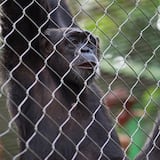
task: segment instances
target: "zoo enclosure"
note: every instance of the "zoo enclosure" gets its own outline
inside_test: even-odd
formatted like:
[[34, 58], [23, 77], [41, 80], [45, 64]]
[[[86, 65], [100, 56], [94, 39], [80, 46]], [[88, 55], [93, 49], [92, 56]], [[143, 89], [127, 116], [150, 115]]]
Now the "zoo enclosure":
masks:
[[[136, 0], [134, 1], [130, 0], [126, 1], [120, 0], [79, 0], [73, 1], [67, 1], [74, 16], [73, 20], [77, 22], [80, 27], [89, 31], [100, 38], [101, 48], [101, 54], [100, 63], [101, 75], [98, 74], [97, 84], [101, 87], [104, 93], [102, 98], [106, 100], [106, 104], [109, 105], [111, 113], [115, 122], [115, 127], [118, 133], [123, 146], [129, 158], [133, 159], [140, 150], [149, 134], [160, 106], [160, 102], [159, 98], [160, 92], [159, 85], [160, 73], [159, 75], [160, 55], [160, 0]], [[4, 82], [1, 86], [0, 118], [0, 139], [1, 143], [0, 152], [4, 159], [12, 159], [18, 152], [18, 148], [16, 140], [17, 134], [14, 124], [14, 120], [9, 118], [8, 112], [5, 106], [5, 100], [7, 96], [4, 92], [3, 89], [7, 82]], [[121, 114], [127, 110], [126, 120], [121, 119]], [[115, 104], [112, 101], [112, 99], [106, 99], [113, 95]], [[3, 49], [3, 41], [1, 38], [1, 53]], [[129, 101], [131, 108], [125, 108]], [[0, 5], [3, 5], [4, 1]]]

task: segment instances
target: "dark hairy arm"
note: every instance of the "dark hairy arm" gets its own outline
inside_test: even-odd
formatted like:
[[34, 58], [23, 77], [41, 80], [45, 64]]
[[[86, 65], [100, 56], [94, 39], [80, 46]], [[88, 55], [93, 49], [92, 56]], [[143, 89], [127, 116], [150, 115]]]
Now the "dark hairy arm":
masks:
[[[39, 30], [43, 31], [47, 26], [47, 7], [48, 5], [46, 1], [39, 0], [35, 1], [29, 0], [17, 0], [15, 1], [11, 0], [7, 0], [4, 4], [2, 0], [1, 3], [3, 15], [1, 19], [2, 23], [2, 35], [4, 39], [5, 43], [5, 51], [3, 57], [4, 61], [4, 65], [6, 66], [8, 70], [12, 70], [19, 62], [19, 56], [23, 55], [25, 51], [26, 52], [28, 52], [23, 57], [26, 64], [29, 59], [31, 60], [32, 55], [33, 56], [37, 56], [35, 52], [39, 52], [39, 50], [37, 50], [39, 43]], [[36, 51], [33, 50], [36, 48]]]

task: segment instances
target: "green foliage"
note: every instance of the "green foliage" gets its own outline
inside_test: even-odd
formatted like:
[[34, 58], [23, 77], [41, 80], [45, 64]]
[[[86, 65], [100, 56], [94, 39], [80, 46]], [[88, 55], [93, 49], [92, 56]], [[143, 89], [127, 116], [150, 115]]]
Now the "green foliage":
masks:
[[[145, 67], [147, 67], [145, 72], [141, 75], [152, 79], [152, 76], [150, 73], [152, 73], [158, 78], [157, 72], [160, 56], [159, 52], [160, 50], [159, 46], [160, 42], [160, 32], [156, 27], [158, 16], [158, 7], [160, 4], [160, 0], [156, 0], [152, 1], [148, 0], [135, 1], [131, 0], [103, 0], [97, 1], [93, 0], [87, 1], [82, 0], [77, 3], [77, 7], [82, 8], [82, 12], [79, 12], [81, 9], [75, 12], [77, 21], [79, 25], [83, 28], [91, 31], [101, 39], [101, 44], [102, 52], [104, 60], [103, 60], [101, 65], [104, 72], [108, 72], [107, 67], [102, 65], [106, 65], [103, 61], [108, 61], [106, 58], [110, 57], [109, 61], [111, 64], [116, 60], [114, 59], [121, 56], [125, 57], [126, 67], [121, 68], [121, 73], [136, 76], [133, 72], [138, 73]], [[114, 69], [112, 69], [109, 72], [115, 73], [114, 72]], [[134, 67], [130, 68], [130, 63]], [[109, 68], [113, 68], [116, 67], [114, 65]], [[146, 70], [151, 70], [149, 74]]]
[[144, 94], [142, 96], [142, 101], [144, 108], [145, 106], [144, 111], [145, 109], [146, 113], [151, 114], [156, 114], [157, 112], [160, 108], [160, 96], [159, 98], [160, 92], [160, 88], [157, 86], [153, 86], [149, 88], [144, 92]]
[[[92, 32], [99, 37], [101, 41], [102, 55], [101, 62], [100, 66], [102, 71], [110, 75], [123, 75], [127, 75], [127, 77], [131, 77], [135, 81], [139, 80], [138, 84], [140, 82], [142, 77], [147, 81], [155, 83], [160, 79], [159, 69], [160, 57], [160, 32], [157, 28], [157, 22], [160, 17], [160, 13], [158, 13], [158, 8], [160, 5], [160, 0], [142, 0], [138, 1], [134, 0], [101, 0], [97, 1], [93, 0], [85, 1], [86, 0], [81, 0], [77, 7], [81, 9], [77, 11], [74, 11], [74, 15], [76, 15], [76, 20], [81, 27], [88, 30]], [[130, 160], [134, 159], [137, 154], [141, 149], [148, 135], [145, 133], [149, 133], [152, 127], [152, 124], [156, 114], [159, 109], [160, 99], [159, 97], [160, 93], [160, 89], [157, 84], [151, 87], [145, 85], [146, 88], [141, 91], [141, 87], [137, 89], [137, 93], [133, 93], [141, 96], [137, 98], [141, 104], [138, 103], [135, 109], [140, 109], [145, 111], [145, 117], [140, 120], [140, 117], [135, 117], [129, 121], [125, 127], [128, 134], [132, 139], [131, 143], [128, 149], [128, 153]], [[124, 80], [128, 86], [129, 83], [127, 80]], [[82, 9], [83, 9], [82, 12], [78, 12]], [[137, 85], [134, 89], [136, 90]], [[152, 117], [151, 119], [147, 117]]]

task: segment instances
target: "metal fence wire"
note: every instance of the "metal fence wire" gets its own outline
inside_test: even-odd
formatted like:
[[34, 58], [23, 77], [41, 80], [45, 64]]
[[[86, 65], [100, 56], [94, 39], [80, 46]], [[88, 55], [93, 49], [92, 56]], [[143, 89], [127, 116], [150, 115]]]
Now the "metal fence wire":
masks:
[[1, 24], [0, 53], [1, 57], [0, 66], [1, 81], [0, 82], [0, 160], [20, 159], [21, 160], [128, 160], [158, 160], [160, 156], [160, 138], [159, 134], [160, 118], [158, 114], [160, 107], [160, 76], [159, 72], [160, 60], [160, 0], [154, 0], [69, 0], [0, 0]]

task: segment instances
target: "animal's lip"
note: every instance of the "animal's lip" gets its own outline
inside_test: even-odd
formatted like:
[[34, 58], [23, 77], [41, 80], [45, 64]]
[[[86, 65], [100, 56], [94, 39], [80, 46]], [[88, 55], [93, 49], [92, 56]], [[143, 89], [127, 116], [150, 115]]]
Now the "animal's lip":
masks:
[[93, 69], [96, 65], [96, 63], [92, 62], [84, 62], [86, 63], [82, 63], [78, 65], [78, 68], [83, 69], [89, 70], [93, 70]]

